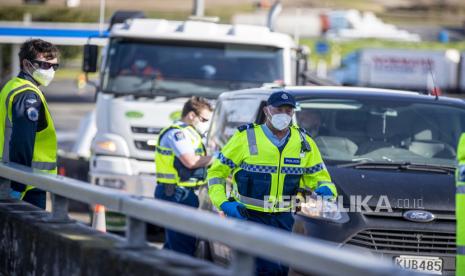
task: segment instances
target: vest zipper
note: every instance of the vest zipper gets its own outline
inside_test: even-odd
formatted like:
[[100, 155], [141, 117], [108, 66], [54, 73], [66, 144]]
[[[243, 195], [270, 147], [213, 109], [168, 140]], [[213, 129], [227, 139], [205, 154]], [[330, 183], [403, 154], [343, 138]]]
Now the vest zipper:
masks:
[[[277, 183], [276, 196], [276, 200], [278, 200], [278, 195], [280, 183], [280, 174], [281, 162], [281, 158], [282, 152], [278, 147], [279, 155], [279, 159], [277, 176]], [[277, 207], [276, 206], [278, 203], [278, 201], [276, 201], [273, 208], [273, 213]]]

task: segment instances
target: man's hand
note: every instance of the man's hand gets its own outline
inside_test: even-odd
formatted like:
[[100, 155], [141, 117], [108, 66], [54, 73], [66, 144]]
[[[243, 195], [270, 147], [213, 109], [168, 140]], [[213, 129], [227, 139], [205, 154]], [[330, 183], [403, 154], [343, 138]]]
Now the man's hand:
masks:
[[229, 217], [234, 217], [239, 219], [246, 220], [247, 218], [242, 214], [246, 213], [246, 206], [241, 203], [239, 203], [235, 201], [228, 201], [223, 203], [220, 207], [225, 214]]
[[323, 186], [318, 188], [313, 192], [319, 196], [326, 197], [330, 197], [334, 196], [331, 190], [326, 186]]

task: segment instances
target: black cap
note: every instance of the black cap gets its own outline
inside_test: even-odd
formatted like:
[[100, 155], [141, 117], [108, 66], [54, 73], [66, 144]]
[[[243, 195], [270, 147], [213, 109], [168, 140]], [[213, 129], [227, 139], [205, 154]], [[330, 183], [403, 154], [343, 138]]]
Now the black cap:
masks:
[[267, 101], [267, 104], [272, 106], [275, 107], [279, 107], [285, 105], [289, 105], [293, 107], [294, 109], [296, 106], [296, 102], [294, 98], [290, 93], [283, 91], [276, 91], [278, 92], [273, 92], [269, 97]]

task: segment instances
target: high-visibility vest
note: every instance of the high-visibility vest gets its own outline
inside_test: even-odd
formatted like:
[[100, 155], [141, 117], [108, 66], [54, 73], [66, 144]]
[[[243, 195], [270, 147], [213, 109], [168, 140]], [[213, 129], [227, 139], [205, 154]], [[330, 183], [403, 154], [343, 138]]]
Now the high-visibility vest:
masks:
[[[44, 96], [37, 86], [30, 81], [17, 77], [10, 80], [3, 88], [0, 93], [0, 155], [2, 162], [9, 162], [10, 142], [13, 124], [12, 121], [12, 106], [15, 96], [26, 91], [34, 91], [40, 98], [44, 108], [47, 124], [46, 128], [40, 131], [36, 132], [35, 138], [33, 155], [31, 167], [34, 169], [52, 174], [57, 174], [57, 141], [55, 127]], [[35, 187], [28, 185], [24, 191], [21, 191], [21, 200], [27, 192]]]
[[[210, 198], [215, 206], [220, 209], [221, 204], [227, 201], [225, 184], [228, 177], [232, 173], [233, 188], [232, 195], [236, 201], [243, 203], [249, 209], [270, 213], [288, 211], [292, 208], [293, 199], [291, 197], [296, 196], [301, 189], [308, 190], [313, 190], [319, 187], [326, 186], [332, 191], [333, 196], [337, 196], [337, 191], [323, 162], [318, 148], [312, 139], [295, 126], [291, 127], [287, 143], [281, 151], [268, 138], [260, 125], [249, 124], [239, 127], [239, 131], [235, 133], [222, 150], [219, 156], [208, 171], [208, 185]], [[304, 144], [307, 149], [303, 150]]]
[[[202, 142], [202, 138], [198, 132], [191, 126], [181, 123], [177, 123], [165, 128], [160, 132], [157, 145], [155, 151], [155, 159], [157, 183], [168, 184], [176, 184], [185, 187], [193, 187], [206, 184], [204, 177], [199, 178], [195, 174], [196, 169], [187, 169], [176, 156], [173, 149], [160, 146], [160, 142], [162, 138], [169, 130], [176, 129], [181, 130], [187, 139], [191, 142], [192, 146], [195, 150], [195, 154], [201, 156], [205, 156], [206, 154], [205, 148]], [[203, 168], [199, 169], [203, 171]]]
[[463, 133], [460, 138], [457, 150], [458, 167], [456, 171], [456, 244], [457, 248], [456, 265], [456, 276], [465, 276], [465, 133]]

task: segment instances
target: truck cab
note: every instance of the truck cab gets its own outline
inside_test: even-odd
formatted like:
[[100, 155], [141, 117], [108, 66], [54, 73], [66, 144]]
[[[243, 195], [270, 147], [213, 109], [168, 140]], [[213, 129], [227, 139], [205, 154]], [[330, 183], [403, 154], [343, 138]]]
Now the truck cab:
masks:
[[[306, 59], [289, 35], [273, 32], [265, 27], [242, 25], [230, 25], [196, 20], [178, 21], [171, 21], [159, 19], [131, 18], [110, 26], [108, 42], [103, 51], [100, 73], [100, 84], [96, 97], [95, 120], [96, 132], [91, 144], [90, 170], [89, 172], [91, 183], [117, 189], [121, 189], [140, 196], [152, 197], [156, 185], [154, 155], [154, 151], [160, 131], [178, 119], [182, 108], [187, 99], [193, 96], [205, 97], [213, 101], [224, 91], [258, 87], [268, 83], [276, 85], [295, 85], [300, 74], [296, 74], [305, 66]], [[108, 229], [113, 230], [109, 222]]]

